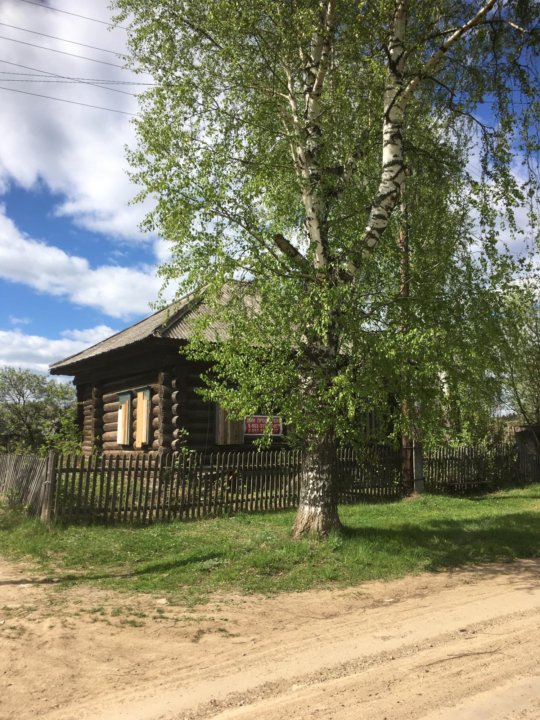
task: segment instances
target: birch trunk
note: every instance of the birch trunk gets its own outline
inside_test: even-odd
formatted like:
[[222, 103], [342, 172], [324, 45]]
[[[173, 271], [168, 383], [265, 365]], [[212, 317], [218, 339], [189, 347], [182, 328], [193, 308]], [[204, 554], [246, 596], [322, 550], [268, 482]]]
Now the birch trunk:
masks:
[[312, 439], [308, 445], [303, 470], [299, 508], [293, 530], [293, 537], [297, 538], [307, 534], [322, 536], [327, 536], [330, 531], [342, 528], [338, 514], [337, 503], [338, 498], [336, 478], [336, 445], [335, 438], [329, 432], [321, 436]]
[[406, 59], [405, 38], [407, 19], [407, 1], [397, 2], [393, 25], [393, 32], [387, 49], [389, 70], [384, 97], [382, 171], [378, 192], [371, 209], [364, 237], [365, 248], [369, 252], [375, 247], [387, 226], [391, 214], [399, 201], [401, 186], [405, 178], [405, 167], [403, 153], [403, 145], [404, 105], [401, 98], [404, 88], [404, 72]]

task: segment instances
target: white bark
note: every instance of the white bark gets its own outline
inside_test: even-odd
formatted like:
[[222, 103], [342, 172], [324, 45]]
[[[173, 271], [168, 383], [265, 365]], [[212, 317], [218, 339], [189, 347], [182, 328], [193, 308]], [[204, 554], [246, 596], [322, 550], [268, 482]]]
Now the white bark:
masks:
[[398, 0], [394, 16], [392, 36], [388, 45], [389, 67], [388, 80], [385, 91], [384, 104], [382, 171], [378, 191], [372, 205], [362, 244], [362, 254], [367, 255], [375, 248], [388, 224], [391, 215], [399, 201], [400, 190], [405, 178], [405, 170], [402, 134], [406, 105], [423, 79], [434, 71], [451, 47], [482, 21], [496, 4], [498, 0], [488, 0], [471, 19], [455, 30], [429, 59], [418, 73], [404, 87], [404, 74], [407, 55], [405, 41], [408, 5], [408, 0]]
[[407, 1], [398, 2], [394, 16], [392, 36], [388, 44], [389, 70], [384, 99], [382, 170], [381, 179], [376, 197], [373, 203], [365, 231], [364, 243], [369, 252], [378, 242], [399, 199], [400, 189], [405, 177], [402, 134], [404, 119], [404, 104], [400, 101], [403, 90], [403, 75], [406, 61], [405, 40], [407, 17]]
[[305, 211], [306, 227], [311, 247], [314, 251], [314, 262], [317, 269], [323, 268], [327, 263], [325, 222], [327, 209], [325, 200], [320, 189], [321, 170], [319, 161], [322, 144], [320, 122], [322, 110], [320, 100], [329, 66], [332, 37], [335, 19], [335, 8], [336, 0], [322, 0], [319, 4], [321, 19], [320, 27], [313, 36], [311, 51], [308, 56], [300, 52], [303, 61], [304, 81], [303, 86], [304, 104], [303, 119], [297, 104], [292, 76], [287, 72], [289, 100], [293, 124], [298, 143], [293, 152], [296, 167], [302, 183], [302, 198]]

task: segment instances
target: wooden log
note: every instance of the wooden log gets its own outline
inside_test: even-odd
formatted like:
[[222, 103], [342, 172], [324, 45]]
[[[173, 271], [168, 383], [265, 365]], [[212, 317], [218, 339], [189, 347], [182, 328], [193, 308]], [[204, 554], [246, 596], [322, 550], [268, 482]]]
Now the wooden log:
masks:
[[112, 431], [104, 431], [102, 435], [103, 444], [104, 443], [108, 443], [113, 442], [116, 447], [118, 447], [117, 438], [117, 433], [116, 429]]
[[103, 412], [106, 413], [117, 412], [119, 407], [119, 403], [117, 399], [116, 401], [112, 402], [104, 403], [103, 406]]
[[171, 395], [171, 400], [173, 404], [178, 403], [181, 401], [181, 391], [177, 390], [174, 390]]
[[115, 422], [113, 423], [108, 423], [103, 425], [103, 436], [107, 433], [117, 432], [117, 423]]
[[[124, 392], [132, 391], [137, 388], [146, 387], [157, 387], [157, 372], [153, 370], [145, 370], [129, 376], [123, 375], [117, 379], [107, 383], [103, 387], [105, 396], [112, 396]], [[131, 371], [132, 365], [130, 360], [129, 367]]]
[[112, 424], [116, 424], [118, 420], [118, 413], [116, 412], [107, 412], [109, 413], [104, 413], [102, 418], [104, 426]]

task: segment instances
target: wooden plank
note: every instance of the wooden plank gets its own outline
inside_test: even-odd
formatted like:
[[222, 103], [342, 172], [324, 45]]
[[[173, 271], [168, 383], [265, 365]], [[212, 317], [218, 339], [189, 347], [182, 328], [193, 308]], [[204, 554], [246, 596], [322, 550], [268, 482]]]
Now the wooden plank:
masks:
[[176, 486], [174, 472], [174, 454], [169, 454], [166, 467], [168, 479], [166, 509], [166, 517], [167, 521], [171, 521], [173, 505], [175, 504], [175, 494]]
[[129, 523], [132, 524], [136, 515], [137, 491], [139, 479], [141, 455], [135, 455], [134, 460], [132, 471], [131, 494], [130, 498], [129, 517]]
[[[202, 466], [197, 474], [196, 481], [196, 490], [195, 494], [196, 500], [195, 499], [196, 505], [196, 517], [199, 518], [201, 517], [201, 492], [203, 477], [204, 472]], [[213, 469], [212, 464], [210, 467], [210, 473]]]
[[131, 487], [133, 482], [132, 473], [133, 460], [134, 458], [133, 454], [123, 457], [127, 460], [127, 466], [125, 461], [123, 467], [123, 481], [121, 493], [122, 497], [122, 517], [121, 519], [124, 524], [128, 523], [131, 494]]
[[163, 517], [164, 503], [164, 498], [163, 498], [165, 486], [164, 477], [164, 456], [161, 452], [158, 457], [157, 470], [157, 483], [155, 507], [155, 520], [157, 521]]
[[110, 492], [110, 509], [109, 522], [115, 522], [116, 520], [118, 500], [117, 493], [118, 495], [118, 478], [120, 466], [120, 462], [121, 456], [116, 455], [113, 462], [112, 485]]
[[181, 519], [188, 518], [188, 504], [189, 482], [189, 470], [191, 453], [187, 454], [179, 454], [179, 465], [181, 474], [180, 477], [181, 482], [180, 493], [180, 511], [178, 515]]
[[105, 524], [107, 524], [109, 520], [110, 487], [111, 482], [113, 456], [109, 455], [107, 458], [103, 468], [104, 478], [103, 495], [101, 499], [103, 511], [103, 519]]
[[136, 515], [136, 520], [138, 524], [144, 521], [143, 508], [144, 501], [146, 494], [146, 488], [147, 464], [149, 456], [145, 454], [141, 456], [141, 464], [138, 477], [138, 491]]
[[96, 514], [96, 497], [98, 478], [98, 466], [100, 462], [99, 456], [95, 455], [90, 455], [89, 460], [89, 467], [91, 470], [89, 505], [89, 509], [90, 519], [93, 520]]
[[158, 456], [154, 455], [151, 461], [151, 471], [148, 476], [150, 485], [149, 501], [147, 509], [147, 513], [146, 518], [149, 524], [153, 519], [154, 506], [156, 493], [156, 479], [158, 464]]

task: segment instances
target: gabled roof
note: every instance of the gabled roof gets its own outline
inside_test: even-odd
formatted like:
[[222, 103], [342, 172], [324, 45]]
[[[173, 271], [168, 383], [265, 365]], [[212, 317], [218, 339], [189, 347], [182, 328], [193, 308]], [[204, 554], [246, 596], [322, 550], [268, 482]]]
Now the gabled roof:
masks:
[[131, 326], [100, 342], [83, 351], [50, 365], [50, 373], [55, 374], [73, 374], [70, 370], [73, 366], [114, 350], [121, 349], [152, 337], [180, 340], [188, 340], [190, 336], [190, 330], [188, 318], [193, 318], [194, 312], [201, 304], [201, 298], [191, 294]]

